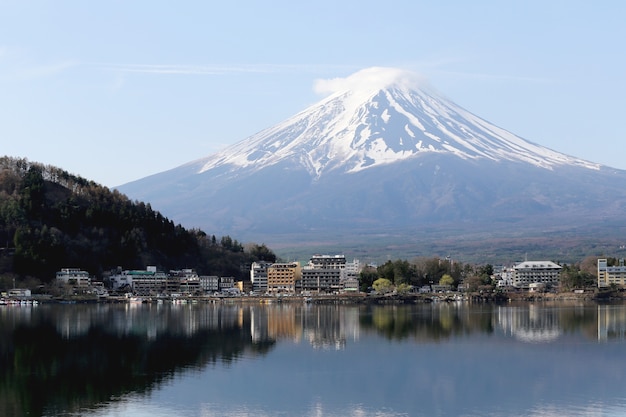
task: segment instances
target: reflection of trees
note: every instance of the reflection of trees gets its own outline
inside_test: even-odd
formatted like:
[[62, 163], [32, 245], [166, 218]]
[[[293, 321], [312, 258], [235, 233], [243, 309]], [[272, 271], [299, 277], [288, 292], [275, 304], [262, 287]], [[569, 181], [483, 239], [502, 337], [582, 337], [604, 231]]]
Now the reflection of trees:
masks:
[[[456, 303], [442, 303], [437, 305], [409, 306], [404, 305], [396, 306], [370, 306], [364, 307], [363, 313], [360, 318], [360, 324], [365, 329], [369, 328], [374, 329], [390, 339], [403, 339], [409, 337], [413, 337], [419, 340], [440, 340], [456, 335], [476, 331], [487, 333], [493, 332], [493, 317], [489, 314], [468, 314], [464, 304]], [[492, 306], [480, 307], [487, 309], [487, 313], [491, 312]]]
[[[597, 332], [597, 312], [580, 305], [570, 305], [566, 304], [534, 306], [526, 304], [518, 306], [500, 306], [491, 304], [475, 305], [464, 303], [438, 303], [430, 305], [366, 306], [361, 308], [360, 323], [362, 329], [373, 329], [390, 339], [399, 340], [412, 337], [417, 340], [434, 341], [446, 339], [456, 335], [475, 333], [491, 334], [498, 329], [506, 334], [527, 336], [526, 340], [549, 341], [562, 334], [582, 331], [587, 336], [595, 339]], [[529, 337], [545, 335], [557, 335], [551, 338]]]
[[[18, 323], [10, 333], [3, 329], [0, 357], [0, 415], [34, 415], [65, 413], [93, 406], [131, 392], [148, 392], [181, 369], [202, 367], [217, 362], [228, 362], [236, 360], [246, 351], [252, 354], [263, 354], [273, 347], [272, 341], [252, 344], [248, 326], [235, 323], [217, 328], [204, 327], [191, 334], [180, 332], [180, 326], [173, 327], [171, 332], [163, 332], [149, 337], [135, 332], [120, 333], [103, 322], [90, 326], [86, 332], [67, 338], [59, 330], [52, 314], [35, 320]], [[3, 322], [0, 328], [7, 329]]]

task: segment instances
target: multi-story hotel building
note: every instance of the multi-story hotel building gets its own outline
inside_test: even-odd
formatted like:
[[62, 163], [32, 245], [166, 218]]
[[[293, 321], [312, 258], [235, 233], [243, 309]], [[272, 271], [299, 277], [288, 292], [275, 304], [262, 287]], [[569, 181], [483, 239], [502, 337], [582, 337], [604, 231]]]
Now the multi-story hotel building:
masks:
[[301, 268], [299, 262], [292, 262], [288, 263], [274, 263], [267, 268], [267, 291], [271, 293], [295, 293], [300, 286], [301, 276]]
[[253, 262], [251, 267], [250, 274], [250, 279], [253, 287], [253, 291], [264, 293], [268, 290], [267, 270], [272, 264], [271, 262], [263, 261], [259, 261], [257, 262]]
[[[125, 289], [139, 295], [146, 295], [159, 294], [165, 292], [170, 287], [172, 287], [171, 282], [168, 286], [169, 276], [163, 272], [159, 272], [155, 266], [148, 266], [146, 270], [129, 270], [119, 271], [109, 277], [111, 287], [115, 290]], [[178, 278], [175, 282], [179, 283]]]
[[358, 284], [359, 261], [347, 262], [344, 255], [313, 255], [306, 266], [302, 268], [302, 291], [325, 292], [348, 291], [358, 291]]
[[329, 292], [339, 291], [341, 288], [341, 284], [342, 270], [335, 268], [317, 268], [310, 265], [302, 267], [302, 291]]
[[57, 281], [72, 285], [83, 286], [89, 286], [91, 282], [88, 272], [81, 270], [77, 268], [63, 268], [58, 272], [56, 273], [56, 277]]
[[219, 291], [219, 282], [220, 280], [218, 276], [200, 276], [199, 278], [201, 290], [206, 293]]
[[344, 270], [346, 266], [346, 259], [344, 255], [314, 255], [310, 258], [309, 265], [315, 268], [336, 269]]
[[542, 283], [549, 287], [554, 287], [559, 285], [560, 279], [561, 266], [551, 261], [526, 261], [514, 266], [513, 282], [513, 286], [517, 288], [528, 289], [530, 288], [530, 284], [538, 283]]
[[603, 287], [607, 287], [613, 284], [621, 286], [626, 286], [626, 267], [624, 264], [624, 259], [620, 259], [618, 266], [608, 266], [608, 262], [607, 259], [598, 259], [597, 264], [597, 284], [599, 288]]

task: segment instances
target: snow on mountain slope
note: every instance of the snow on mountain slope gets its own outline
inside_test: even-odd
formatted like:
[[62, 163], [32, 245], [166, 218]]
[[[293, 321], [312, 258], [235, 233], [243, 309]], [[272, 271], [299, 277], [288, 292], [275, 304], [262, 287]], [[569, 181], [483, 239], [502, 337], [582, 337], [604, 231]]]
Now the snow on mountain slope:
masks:
[[245, 168], [256, 171], [286, 160], [290, 160], [307, 168], [312, 177], [318, 178], [330, 171], [355, 172], [383, 164], [388, 164], [428, 153], [452, 154], [464, 159], [487, 159], [493, 161], [518, 161], [549, 169], [559, 166], [570, 165], [598, 170], [600, 165], [566, 155], [527, 141], [476, 116], [436, 93], [413, 73], [392, 68], [369, 68], [344, 79], [320, 83], [320, 89], [335, 91], [330, 96], [281, 123], [260, 132], [240, 142], [195, 163], [202, 166], [200, 173], [219, 167], [234, 170]]

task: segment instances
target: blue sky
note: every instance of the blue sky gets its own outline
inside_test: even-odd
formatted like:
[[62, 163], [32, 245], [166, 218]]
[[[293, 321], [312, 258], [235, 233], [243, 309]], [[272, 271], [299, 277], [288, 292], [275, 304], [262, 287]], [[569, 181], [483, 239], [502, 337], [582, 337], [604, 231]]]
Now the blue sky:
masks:
[[53, 165], [110, 187], [157, 173], [205, 156], [287, 118], [324, 97], [314, 92], [315, 80], [346, 76], [371, 66], [399, 67], [423, 74], [438, 91], [475, 114], [522, 137], [561, 152], [626, 170], [626, 143], [624, 119], [626, 108], [626, 1], [547, 1], [502, 2], [498, 1], [360, 1], [322, 0], [304, 3], [289, 1], [233, 1], [221, 3], [202, 1], [42, 1], [0, 0], [0, 153]]

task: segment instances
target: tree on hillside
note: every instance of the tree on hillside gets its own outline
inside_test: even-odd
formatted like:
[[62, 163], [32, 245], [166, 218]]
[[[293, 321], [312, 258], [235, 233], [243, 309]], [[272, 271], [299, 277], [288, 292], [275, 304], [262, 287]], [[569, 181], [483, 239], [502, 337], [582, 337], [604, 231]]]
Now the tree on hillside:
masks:
[[142, 269], [151, 264], [162, 270], [182, 268], [194, 268], [201, 274], [228, 276], [244, 279], [248, 277], [246, 266], [257, 260], [275, 261], [276, 257], [266, 245], [249, 245], [250, 251], [244, 251], [243, 244], [227, 235], [218, 242], [214, 234], [210, 237], [201, 230], [186, 230], [152, 209], [150, 204], [131, 200], [122, 194], [54, 167], [31, 163], [26, 160], [0, 157], [0, 249], [0, 274], [17, 273], [20, 277], [31, 276], [47, 281], [54, 279], [55, 272], [64, 267], [78, 267], [98, 276], [107, 270], [119, 266], [131, 269]]

